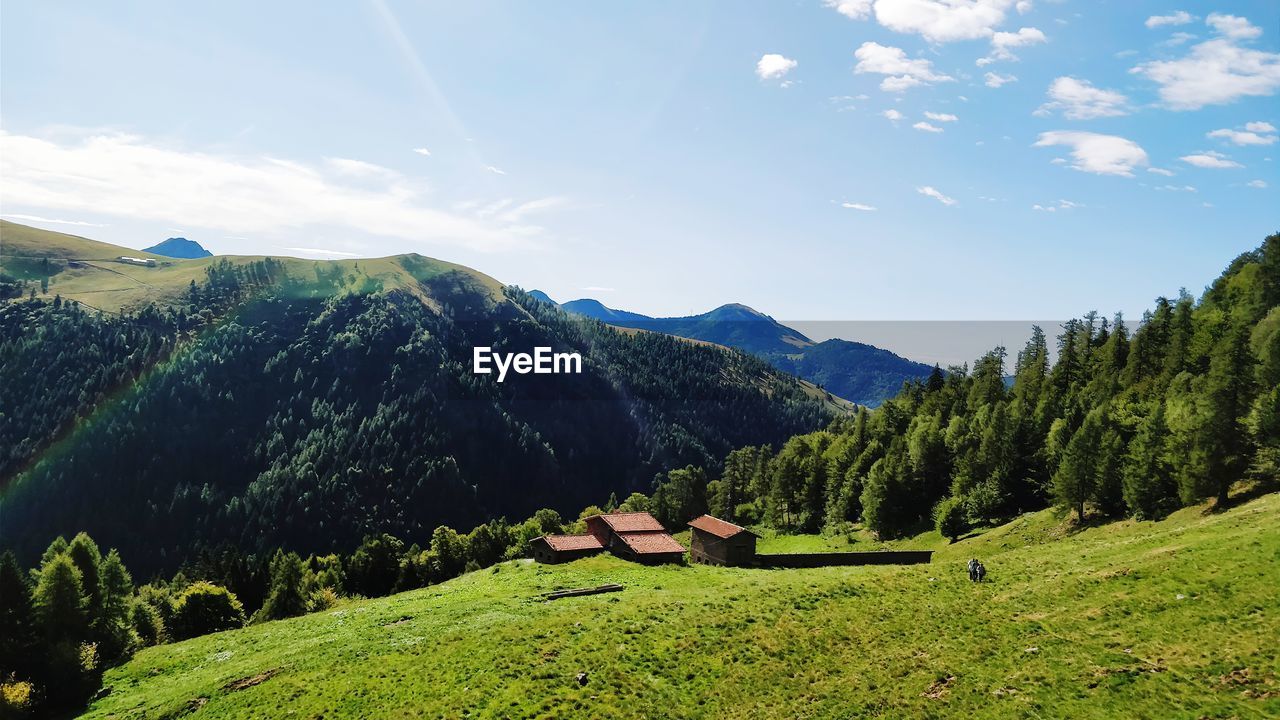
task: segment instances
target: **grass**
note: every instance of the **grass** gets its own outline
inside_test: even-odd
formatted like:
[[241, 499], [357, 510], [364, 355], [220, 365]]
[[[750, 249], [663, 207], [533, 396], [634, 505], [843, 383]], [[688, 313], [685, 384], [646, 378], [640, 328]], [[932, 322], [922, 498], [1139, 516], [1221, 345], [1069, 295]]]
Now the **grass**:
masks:
[[[49, 277], [48, 298], [58, 295], [104, 312], [134, 309], [150, 303], [160, 304], [182, 299], [193, 279], [198, 284], [205, 281], [207, 267], [224, 259], [239, 265], [262, 259], [266, 256], [217, 256], [194, 259], [173, 259], [85, 238], [31, 227], [0, 220], [0, 272], [28, 281]], [[500, 296], [502, 285], [494, 279], [463, 266], [416, 255], [402, 255], [383, 258], [335, 260], [313, 260], [277, 257], [284, 265], [286, 273], [296, 280], [308, 281], [315, 278], [316, 269], [341, 268], [344, 276], [355, 279], [351, 287], [369, 286], [389, 290], [399, 289], [413, 293], [430, 305], [435, 304], [420, 282], [450, 271], [458, 271], [468, 276], [493, 297]], [[157, 267], [132, 266], [114, 262], [121, 255], [156, 259]], [[365, 278], [373, 279], [373, 284], [362, 283]]]
[[[808, 718], [885, 717], [1260, 718], [1280, 715], [1276, 638], [1280, 637], [1280, 602], [1275, 591], [1280, 548], [1280, 496], [1272, 493], [1217, 515], [1192, 507], [1158, 523], [1121, 522], [1075, 531], [1048, 510], [940, 549], [930, 566], [752, 570], [698, 566], [645, 568], [602, 555], [557, 567], [511, 562], [430, 588], [375, 600], [353, 601], [331, 611], [149, 649], [105, 676], [110, 692], [87, 711], [90, 718], [255, 717], [341, 718], [586, 717], [659, 718]], [[533, 598], [542, 591], [607, 582], [626, 585], [621, 593], [544, 602]], [[977, 586], [966, 581], [964, 559], [983, 558], [992, 581]], [[590, 673], [584, 687], [574, 680], [578, 672]], [[774, 540], [798, 548], [800, 539]]]

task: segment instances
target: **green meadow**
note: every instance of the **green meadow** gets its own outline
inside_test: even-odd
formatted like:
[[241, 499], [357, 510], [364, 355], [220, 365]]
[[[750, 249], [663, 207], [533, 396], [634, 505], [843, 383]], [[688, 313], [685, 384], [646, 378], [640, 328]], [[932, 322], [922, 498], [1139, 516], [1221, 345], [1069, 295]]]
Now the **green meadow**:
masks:
[[[940, 547], [931, 565], [780, 570], [638, 566], [603, 556], [554, 567], [512, 561], [425, 589], [374, 600], [352, 600], [328, 611], [147, 649], [105, 677], [106, 694], [86, 711], [89, 718], [355, 718], [845, 718], [849, 717], [1080, 718], [1256, 718], [1280, 716], [1280, 596], [1280, 495], [1270, 493], [1221, 513], [1191, 506], [1158, 523], [1125, 521], [1077, 530], [1051, 511], [1038, 512], [951, 545], [923, 535], [919, 547]], [[620, 582], [625, 591], [547, 602], [537, 597], [548, 590]], [[987, 563], [990, 582], [970, 584], [963, 563], [973, 555]], [[833, 540], [767, 539], [776, 551], [824, 546]]]

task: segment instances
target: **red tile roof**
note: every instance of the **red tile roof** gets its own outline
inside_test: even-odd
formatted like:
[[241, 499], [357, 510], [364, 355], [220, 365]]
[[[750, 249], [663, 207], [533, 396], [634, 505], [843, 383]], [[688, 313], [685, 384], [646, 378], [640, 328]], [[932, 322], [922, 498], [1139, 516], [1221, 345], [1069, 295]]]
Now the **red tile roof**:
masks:
[[653, 516], [646, 512], [629, 512], [627, 513], [610, 513], [597, 516], [603, 520], [615, 533], [665, 531], [665, 529]]
[[729, 538], [744, 532], [752, 533], [745, 528], [709, 515], [703, 515], [689, 522], [689, 526], [704, 531], [721, 538]]
[[595, 537], [591, 535], [549, 535], [541, 538], [555, 551], [566, 551], [596, 549], [603, 549], [603, 544]]
[[618, 537], [634, 552], [641, 555], [648, 554], [673, 553], [684, 552], [685, 548], [664, 532], [635, 532], [631, 533], [619, 533]]

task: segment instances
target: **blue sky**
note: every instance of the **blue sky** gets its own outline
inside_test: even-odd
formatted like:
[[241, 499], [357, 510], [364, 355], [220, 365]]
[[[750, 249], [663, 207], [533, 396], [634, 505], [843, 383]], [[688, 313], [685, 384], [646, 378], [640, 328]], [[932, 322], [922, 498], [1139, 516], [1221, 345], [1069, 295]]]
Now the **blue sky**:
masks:
[[991, 320], [1068, 317], [1093, 309], [1136, 316], [1158, 295], [1201, 289], [1234, 257], [1277, 229], [1280, 5], [1274, 2], [1123, 2], [976, 0], [399, 3], [4, 3], [0, 31], [0, 212], [10, 219], [139, 248], [181, 234], [217, 252], [333, 258], [414, 252], [459, 262], [562, 300], [591, 295], [614, 307], [660, 315], [696, 313], [733, 300], [794, 320]]

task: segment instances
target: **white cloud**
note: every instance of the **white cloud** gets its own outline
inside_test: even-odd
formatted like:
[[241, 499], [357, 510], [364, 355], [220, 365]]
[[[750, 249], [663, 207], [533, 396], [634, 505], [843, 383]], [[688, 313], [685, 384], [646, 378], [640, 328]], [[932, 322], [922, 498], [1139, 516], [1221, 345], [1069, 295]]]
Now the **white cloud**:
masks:
[[1162, 176], [1171, 177], [1175, 175], [1174, 172], [1164, 168], [1156, 167], [1149, 167], [1146, 172], [1157, 174]]
[[484, 169], [491, 173], [498, 175], [506, 175], [507, 173], [503, 170], [495, 166], [489, 165], [484, 167]]
[[1266, 181], [1259, 179], [1255, 180], [1249, 181], [1246, 185], [1251, 188], [1264, 189], [1268, 187]]
[[911, 88], [925, 84], [913, 76], [899, 76], [887, 77], [882, 80], [880, 84], [881, 91], [889, 92], [902, 92]]
[[1159, 44], [1163, 47], [1177, 47], [1197, 38], [1195, 34], [1184, 32], [1175, 32], [1166, 40]]
[[1131, 69], [1131, 73], [1142, 75], [1159, 84], [1159, 94], [1165, 105], [1174, 110], [1196, 110], [1208, 105], [1228, 104], [1244, 97], [1273, 95], [1280, 86], [1280, 53], [1268, 52], [1243, 47], [1237, 42], [1261, 36], [1261, 29], [1252, 25], [1244, 18], [1214, 14], [1205, 21], [1222, 36], [1192, 46], [1188, 54], [1181, 59], [1143, 63]]
[[877, 208], [868, 204], [853, 202], [842, 202], [841, 207], [843, 208], [869, 212], [878, 210]]
[[1198, 191], [1196, 187], [1187, 185], [1183, 186], [1177, 186], [1169, 184], [1157, 187], [1154, 189], [1161, 191], [1184, 192], [1194, 193]]
[[28, 222], [35, 222], [73, 226], [92, 227], [107, 227], [107, 225], [85, 221], [58, 219], [47, 218], [41, 216], [22, 214], [3, 214], [1, 217]]
[[865, 42], [854, 52], [858, 62], [854, 69], [857, 74], [871, 73], [889, 76], [881, 82], [881, 89], [890, 92], [900, 92], [920, 84], [954, 81], [952, 77], [934, 72], [931, 61], [924, 59], [909, 59], [901, 48], [884, 46], [874, 42]]
[[1131, 177], [1135, 168], [1148, 165], [1148, 154], [1136, 143], [1123, 137], [1080, 131], [1051, 131], [1040, 134], [1034, 147], [1066, 146], [1071, 148], [1072, 169], [1095, 174]]
[[912, 128], [922, 131], [933, 133], [942, 133], [943, 129], [926, 122], [921, 121], [913, 124]]
[[1033, 9], [1033, 4], [1032, 0], [1019, 0], [1016, 4], [1016, 9], [1019, 14], [1025, 14]]
[[883, 26], [897, 32], [919, 34], [931, 42], [940, 43], [989, 37], [994, 34], [994, 29], [1004, 21], [1007, 10], [1014, 6], [1014, 0], [875, 0], [874, 7], [876, 20]]
[[616, 288], [611, 287], [593, 286], [588, 286], [581, 288], [581, 290], [591, 292], [612, 292], [616, 291]]
[[324, 158], [324, 163], [331, 169], [337, 173], [355, 178], [390, 178], [396, 176], [396, 172], [388, 168], [364, 161], [345, 158]]
[[895, 109], [889, 109], [882, 112], [882, 115], [888, 119], [895, 122], [901, 120], [905, 117], [902, 113]]
[[360, 257], [359, 253], [331, 250], [318, 248], [298, 247], [282, 247], [281, 249], [306, 255], [336, 256], [353, 257]]
[[765, 54], [759, 60], [756, 67], [756, 73], [760, 79], [776, 79], [782, 77], [798, 66], [798, 62], [779, 54]]
[[1186, 11], [1178, 10], [1168, 15], [1152, 16], [1148, 18], [1145, 22], [1146, 27], [1154, 29], [1155, 28], [1165, 26], [1175, 26], [1188, 24], [1194, 21], [1196, 18]]
[[136, 136], [102, 133], [54, 140], [0, 132], [0, 194], [8, 204], [70, 212], [89, 212], [217, 231], [230, 235], [279, 238], [321, 227], [429, 243], [492, 251], [526, 245], [539, 228], [488, 220], [432, 206], [427, 188], [413, 179], [369, 163], [333, 159], [310, 164], [265, 157], [241, 157], [163, 146]]
[[918, 193], [935, 199], [946, 206], [953, 206], [958, 204], [956, 200], [943, 194], [932, 186], [922, 186], [916, 188]]
[[1232, 39], [1254, 39], [1262, 35], [1262, 29], [1253, 25], [1244, 17], [1215, 13], [1209, 15], [1206, 19], [1206, 24], [1225, 37]]
[[1128, 98], [1120, 92], [1095, 87], [1088, 81], [1067, 76], [1056, 78], [1051, 84], [1047, 92], [1050, 100], [1035, 111], [1035, 115], [1046, 116], [1059, 109], [1067, 119], [1080, 120], [1128, 115]]
[[992, 35], [991, 44], [992, 51], [990, 55], [976, 61], [977, 66], [984, 66], [1000, 60], [1009, 61], [1015, 61], [1019, 58], [1013, 53], [1011, 49], [1046, 42], [1047, 39], [1043, 32], [1036, 28], [1030, 27], [1024, 27], [1015, 32], [997, 32]]
[[992, 72], [987, 72], [984, 77], [986, 86], [993, 88], [999, 88], [1006, 84], [1017, 81], [1017, 77], [1012, 75], [1002, 75]]
[[1192, 154], [1180, 157], [1180, 160], [1198, 168], [1211, 169], [1224, 169], [1239, 168], [1244, 167], [1239, 163], [1231, 160], [1226, 156], [1220, 153], [1212, 151], [1207, 152]]
[[1264, 122], [1252, 122], [1245, 125], [1245, 130], [1221, 129], [1208, 132], [1206, 137], [1226, 140], [1238, 146], [1253, 145], [1273, 145], [1277, 140], [1274, 127]]
[[427, 157], [431, 156], [431, 152], [428, 148], [422, 147], [414, 148], [413, 147], [412, 152]]
[[925, 111], [924, 116], [929, 119], [940, 122], [954, 122], [958, 121], [958, 117], [955, 114], [939, 113]]
[[1052, 213], [1061, 210], [1070, 210], [1085, 207], [1083, 204], [1063, 199], [1061, 199], [1053, 203], [1044, 205], [1036, 204], [1032, 205], [1032, 210]]
[[824, 0], [824, 6], [834, 9], [839, 13], [851, 19], [858, 20], [862, 20], [868, 18], [871, 13], [873, 4], [872, 0]]

